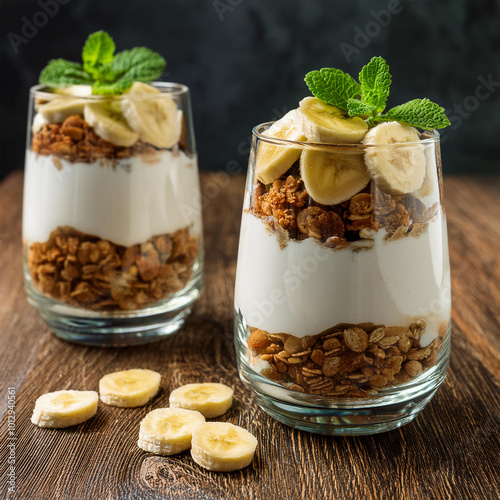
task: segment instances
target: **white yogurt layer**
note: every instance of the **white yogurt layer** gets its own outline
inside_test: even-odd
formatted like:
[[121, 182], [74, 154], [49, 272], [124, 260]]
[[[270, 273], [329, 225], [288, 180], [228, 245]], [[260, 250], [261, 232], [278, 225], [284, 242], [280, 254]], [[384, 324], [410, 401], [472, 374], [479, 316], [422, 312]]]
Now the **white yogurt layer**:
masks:
[[385, 229], [376, 233], [372, 248], [354, 252], [351, 246], [335, 250], [326, 248], [311, 238], [301, 241], [290, 241], [284, 249], [280, 248], [276, 235], [269, 231], [264, 221], [245, 211], [243, 215], [237, 266], [235, 304], [240, 310], [248, 325], [273, 333], [283, 332], [299, 337], [317, 334], [339, 323], [356, 323], [371, 322], [388, 326], [405, 326], [418, 319], [424, 319], [428, 324], [420, 343], [424, 346], [437, 337], [440, 325], [450, 318], [450, 273], [447, 246], [446, 220], [441, 214], [428, 224], [428, 229], [417, 237], [408, 236], [391, 241], [385, 241]]
[[201, 214], [199, 204], [199, 181], [196, 157], [189, 157], [181, 152], [175, 155], [170, 152], [163, 152], [154, 158], [137, 156], [120, 160], [113, 164], [108, 161], [92, 163], [73, 163], [56, 158], [27, 151], [26, 158], [23, 215], [23, 240], [28, 243], [47, 241], [52, 231], [61, 226], [69, 226], [79, 231], [105, 239], [119, 245], [128, 246], [146, 241], [152, 236], [172, 232], [192, 224], [193, 235], [201, 232]]

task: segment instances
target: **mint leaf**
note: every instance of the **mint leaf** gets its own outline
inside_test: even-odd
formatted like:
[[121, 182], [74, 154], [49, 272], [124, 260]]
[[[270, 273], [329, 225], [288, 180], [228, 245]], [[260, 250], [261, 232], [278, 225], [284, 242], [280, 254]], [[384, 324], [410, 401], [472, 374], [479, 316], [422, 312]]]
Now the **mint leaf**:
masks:
[[328, 104], [335, 106], [347, 111], [348, 107], [347, 103], [350, 98], [358, 98], [361, 94], [361, 87], [351, 76], [338, 69], [330, 68], [322, 68], [321, 70], [309, 72], [305, 77], [305, 81], [314, 96]]
[[350, 98], [347, 103], [347, 109], [349, 116], [359, 116], [364, 117], [371, 116], [376, 109], [375, 106], [354, 98]]
[[361, 84], [361, 95], [363, 101], [372, 105], [376, 108], [379, 113], [384, 110], [390, 89], [391, 81], [391, 77], [388, 64], [382, 57], [373, 57], [368, 64], [363, 67], [359, 75], [359, 80]]
[[450, 125], [450, 121], [444, 112], [443, 108], [428, 99], [415, 99], [408, 102], [390, 109], [387, 113], [376, 116], [371, 121], [383, 122], [381, 121], [396, 121], [406, 123], [406, 124], [425, 129], [438, 129], [446, 127]]
[[99, 31], [92, 34], [88, 37], [82, 52], [83, 68], [89, 73], [98, 77], [104, 66], [113, 61], [113, 56], [115, 49], [115, 45], [113, 40], [105, 31]]
[[92, 76], [88, 74], [80, 64], [61, 59], [50, 60], [48, 64], [42, 71], [39, 78], [40, 83], [53, 87], [65, 87], [78, 84], [88, 85], [92, 83]]

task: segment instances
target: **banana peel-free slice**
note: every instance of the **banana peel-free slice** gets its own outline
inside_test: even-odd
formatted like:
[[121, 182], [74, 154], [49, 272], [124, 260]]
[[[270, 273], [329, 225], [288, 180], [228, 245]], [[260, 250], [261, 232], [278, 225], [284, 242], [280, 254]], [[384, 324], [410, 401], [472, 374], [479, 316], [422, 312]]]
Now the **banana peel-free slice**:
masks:
[[191, 445], [192, 433], [194, 429], [205, 422], [205, 418], [200, 412], [178, 408], [161, 408], [149, 412], [140, 424], [140, 431], [139, 435], [138, 446], [145, 451], [159, 455], [172, 455], [183, 451], [189, 449]]
[[99, 397], [96, 391], [86, 391], [63, 390], [44, 394], [37, 399], [31, 420], [32, 423], [40, 427], [57, 428], [65, 428], [82, 423], [96, 415]]
[[420, 141], [419, 132], [413, 127], [396, 122], [384, 122], [371, 129], [366, 135], [362, 143], [367, 146], [364, 157], [366, 166], [373, 180], [377, 187], [388, 194], [397, 195], [411, 193], [418, 189], [422, 186], [426, 171], [426, 159], [424, 149]]
[[223, 415], [232, 406], [233, 389], [221, 383], [196, 383], [184, 385], [171, 392], [169, 399], [171, 407], [188, 409], [198, 411], [207, 418], [214, 418]]
[[371, 179], [364, 163], [363, 154], [359, 151], [329, 151], [309, 149], [303, 151], [300, 160], [300, 169], [303, 182], [307, 192], [316, 202], [325, 205], [334, 205], [346, 201], [366, 187]]
[[258, 442], [256, 438], [247, 430], [233, 424], [224, 422], [206, 422], [193, 430], [191, 445], [191, 453], [193, 460], [201, 466], [212, 471], [223, 471], [227, 472], [232, 471], [239, 470], [247, 466], [252, 462]]
[[124, 407], [136, 407], [143, 406], [149, 402], [157, 393], [160, 387], [161, 375], [154, 371], [146, 369], [131, 369], [111, 373], [106, 375], [100, 379], [99, 384], [100, 399], [106, 404], [113, 406]]
[[124, 96], [121, 105], [122, 113], [130, 126], [139, 136], [142, 141], [159, 148], [170, 148], [179, 142], [181, 132], [177, 104], [168, 94], [163, 93], [157, 88], [142, 82], [135, 82], [130, 89]]
[[89, 102], [85, 104], [83, 111], [85, 121], [92, 127], [97, 135], [103, 139], [117, 146], [130, 147], [139, 139], [139, 134], [132, 130], [122, 115], [119, 102], [108, 100], [103, 101]]
[[302, 133], [307, 137], [308, 141], [313, 142], [335, 144], [353, 144], [360, 143], [364, 137], [368, 129], [367, 123], [362, 119], [358, 117], [349, 117], [340, 108], [327, 104], [319, 99], [314, 97], [306, 97], [300, 102], [296, 117], [297, 126]]
[[38, 113], [49, 123], [61, 123], [70, 116], [75, 115], [83, 115], [86, 102], [85, 99], [70, 97], [56, 97], [38, 107]]
[[[295, 148], [291, 145], [285, 144], [274, 144], [264, 140], [260, 141], [256, 159], [256, 175], [258, 180], [265, 184], [271, 183], [283, 175], [298, 159], [301, 153], [301, 148]], [[306, 137], [301, 131], [297, 129], [295, 121], [296, 110], [291, 110], [279, 120], [274, 123], [263, 135], [271, 138], [283, 139], [291, 141], [305, 141]]]

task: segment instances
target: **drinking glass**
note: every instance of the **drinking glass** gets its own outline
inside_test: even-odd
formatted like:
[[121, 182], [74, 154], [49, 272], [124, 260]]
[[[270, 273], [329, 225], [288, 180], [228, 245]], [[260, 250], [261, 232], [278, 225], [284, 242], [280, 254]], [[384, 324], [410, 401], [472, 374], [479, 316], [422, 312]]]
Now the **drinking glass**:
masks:
[[202, 271], [202, 220], [199, 205], [199, 178], [189, 92], [187, 86], [176, 83], [159, 82], [152, 84], [157, 90], [143, 95], [95, 96], [76, 88], [63, 94], [52, 92], [42, 84], [31, 88], [25, 172], [23, 216], [23, 239], [26, 289], [29, 302], [36, 308], [55, 334], [64, 339], [84, 344], [109, 346], [139, 344], [162, 338], [179, 330], [200, 294]]
[[[381, 145], [324, 144], [292, 141], [268, 136], [270, 122], [254, 127], [242, 219], [235, 286], [235, 342], [240, 378], [254, 393], [259, 405], [274, 418], [292, 427], [317, 433], [353, 435], [378, 433], [396, 428], [412, 420], [430, 400], [445, 377], [450, 352], [451, 314], [450, 276], [445, 212], [442, 201], [441, 163], [438, 132], [423, 131], [419, 142]], [[401, 195], [388, 194], [386, 186], [374, 179], [348, 200], [336, 205], [322, 205], [315, 202], [306, 189], [301, 167], [304, 156], [326, 165], [364, 168], [365, 155], [388, 153], [410, 159], [425, 158], [425, 178], [419, 190]], [[261, 147], [293, 151], [297, 160], [287, 172], [271, 184], [263, 184], [256, 177]]]

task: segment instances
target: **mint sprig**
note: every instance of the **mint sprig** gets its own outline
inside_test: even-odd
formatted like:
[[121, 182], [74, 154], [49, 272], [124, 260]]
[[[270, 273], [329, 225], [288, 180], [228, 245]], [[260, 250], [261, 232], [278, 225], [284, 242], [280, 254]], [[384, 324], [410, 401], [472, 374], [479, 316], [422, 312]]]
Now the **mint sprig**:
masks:
[[361, 93], [361, 86], [349, 75], [338, 69], [330, 68], [324, 68], [318, 71], [312, 71], [306, 75], [305, 80], [314, 95], [328, 104], [338, 107], [347, 110], [347, 101], [351, 98], [360, 97]]
[[115, 45], [113, 40], [105, 31], [98, 31], [89, 36], [82, 51], [82, 64], [72, 62], [62, 59], [51, 60], [42, 71], [39, 78], [40, 83], [56, 88], [79, 84], [91, 85], [93, 94], [120, 94], [128, 90], [134, 82], [138, 81], [147, 83], [157, 79], [165, 68], [166, 62], [159, 54], [145, 47], [138, 47], [115, 54]]
[[424, 129], [439, 129], [450, 125], [450, 121], [445, 114], [443, 108], [428, 99], [416, 99], [390, 109], [384, 114], [392, 80], [387, 62], [381, 57], [373, 57], [370, 62], [361, 69], [358, 83], [349, 75], [337, 69], [331, 68], [324, 68], [318, 71], [312, 71], [306, 75], [305, 81], [313, 95], [326, 103], [337, 107], [345, 111], [347, 115], [352, 117], [357, 116], [366, 120], [371, 127], [380, 122], [395, 121]]

